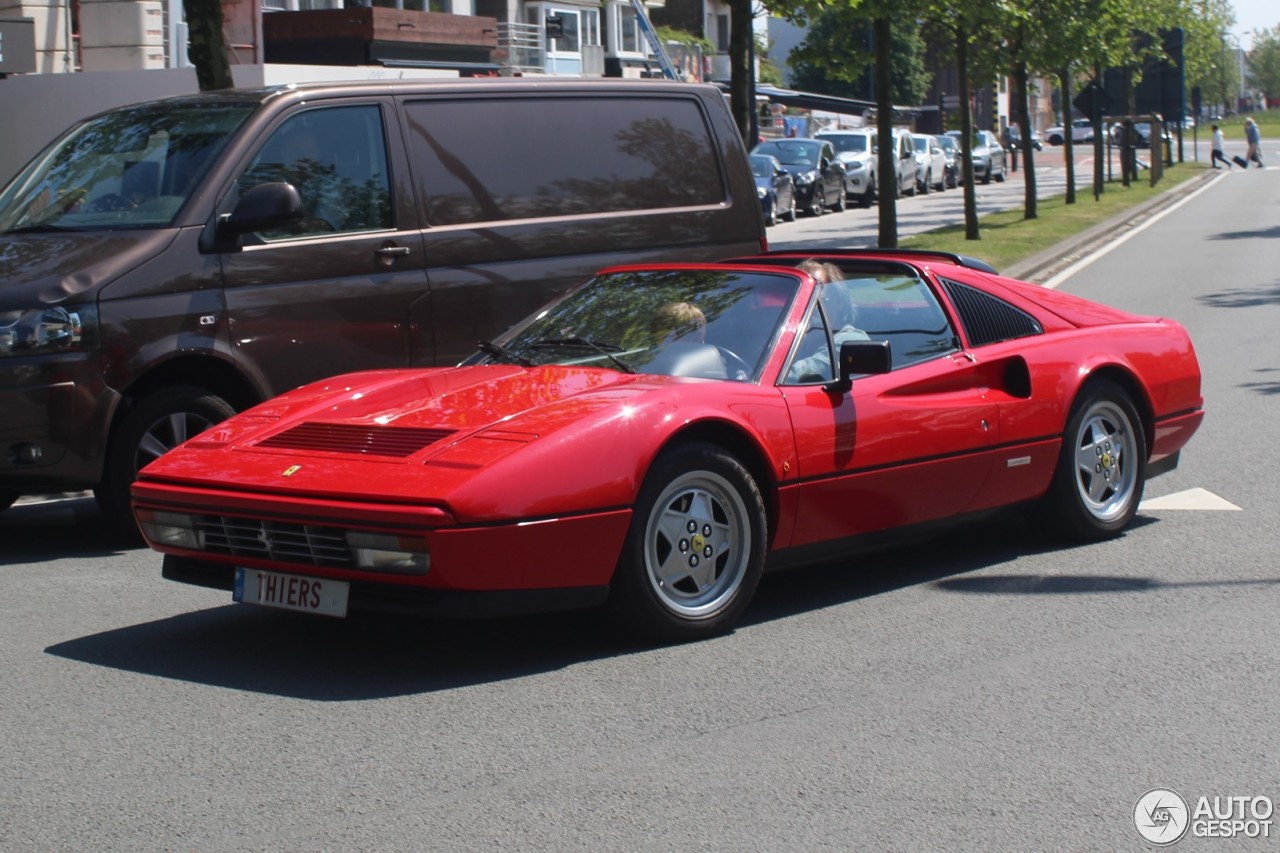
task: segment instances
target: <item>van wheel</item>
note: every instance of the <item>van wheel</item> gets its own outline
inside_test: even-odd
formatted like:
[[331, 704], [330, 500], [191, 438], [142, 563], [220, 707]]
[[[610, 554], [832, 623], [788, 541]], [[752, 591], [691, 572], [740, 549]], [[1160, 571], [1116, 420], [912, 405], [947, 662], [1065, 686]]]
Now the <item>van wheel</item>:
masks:
[[700, 443], [675, 448], [659, 457], [646, 477], [635, 504], [632, 521], [612, 584], [607, 608], [630, 634], [666, 643], [698, 639], [728, 630], [740, 617], [753, 596], [762, 574], [766, 541], [766, 515], [762, 496], [752, 476], [737, 459], [718, 446]]
[[143, 467], [180, 443], [235, 414], [235, 409], [224, 399], [199, 387], [182, 385], [162, 389], [136, 401], [113, 430], [109, 441], [103, 481], [93, 492], [102, 511], [113, 526], [133, 531], [135, 526], [130, 506], [130, 486]]

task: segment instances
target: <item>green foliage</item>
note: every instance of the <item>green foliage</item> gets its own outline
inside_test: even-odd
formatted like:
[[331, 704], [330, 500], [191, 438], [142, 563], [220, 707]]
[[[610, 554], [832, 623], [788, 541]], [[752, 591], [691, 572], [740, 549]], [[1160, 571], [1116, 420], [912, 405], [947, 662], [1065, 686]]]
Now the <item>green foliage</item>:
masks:
[[1270, 95], [1280, 92], [1280, 24], [1270, 30], [1253, 31], [1253, 46], [1248, 55], [1248, 65], [1253, 84]]
[[[803, 90], [843, 97], [869, 99], [873, 97], [873, 41], [871, 20], [862, 8], [843, 6], [827, 10], [814, 20], [804, 41], [792, 52], [789, 62], [793, 70], [792, 84]], [[894, 26], [890, 42], [892, 87], [892, 102], [900, 104], [920, 103], [924, 98], [930, 82], [924, 65], [924, 43], [919, 29]]]

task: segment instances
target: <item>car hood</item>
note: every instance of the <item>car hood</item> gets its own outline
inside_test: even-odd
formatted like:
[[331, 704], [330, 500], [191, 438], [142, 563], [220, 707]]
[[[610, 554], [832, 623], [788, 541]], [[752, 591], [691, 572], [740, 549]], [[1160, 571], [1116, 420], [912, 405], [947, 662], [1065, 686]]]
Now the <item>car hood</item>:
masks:
[[214, 491], [446, 506], [459, 519], [539, 516], [631, 502], [644, 466], [644, 452], [662, 432], [681, 422], [675, 414], [692, 409], [689, 399], [719, 393], [762, 394], [759, 386], [624, 373], [596, 368], [487, 366], [354, 373], [312, 384], [265, 403], [208, 430], [145, 468], [139, 482], [165, 482]]
[[849, 152], [841, 152], [837, 155], [841, 161], [847, 164], [853, 163], [857, 163], [870, 166], [875, 156], [867, 153]]
[[175, 230], [121, 231], [32, 233], [0, 235], [0, 309], [23, 309], [43, 305], [53, 305], [76, 301], [100, 286], [135, 268], [156, 255], [175, 238]]
[[815, 175], [819, 172], [816, 166], [798, 165], [792, 165], [782, 164], [783, 168], [794, 177], [809, 175]]

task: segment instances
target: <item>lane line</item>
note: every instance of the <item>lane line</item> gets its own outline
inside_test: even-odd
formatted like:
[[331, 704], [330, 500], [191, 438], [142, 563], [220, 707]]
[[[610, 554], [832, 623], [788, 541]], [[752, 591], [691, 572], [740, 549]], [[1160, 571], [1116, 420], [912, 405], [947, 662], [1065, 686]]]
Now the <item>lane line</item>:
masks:
[[1075, 274], [1121, 245], [1194, 199], [1199, 195], [1226, 177], [1225, 173], [1211, 179], [1198, 189], [1192, 192], [1184, 198], [1154, 215], [1142, 223], [1091, 254], [1081, 259], [1046, 281], [1040, 286], [1054, 290]]

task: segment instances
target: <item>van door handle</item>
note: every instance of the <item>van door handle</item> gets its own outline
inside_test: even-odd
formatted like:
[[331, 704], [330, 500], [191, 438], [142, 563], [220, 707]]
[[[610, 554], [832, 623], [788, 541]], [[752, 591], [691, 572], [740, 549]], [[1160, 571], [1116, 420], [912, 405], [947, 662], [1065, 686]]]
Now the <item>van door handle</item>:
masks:
[[408, 256], [411, 251], [409, 247], [395, 245], [390, 243], [387, 243], [375, 250], [375, 254], [383, 265], [389, 266], [395, 263], [398, 258]]

